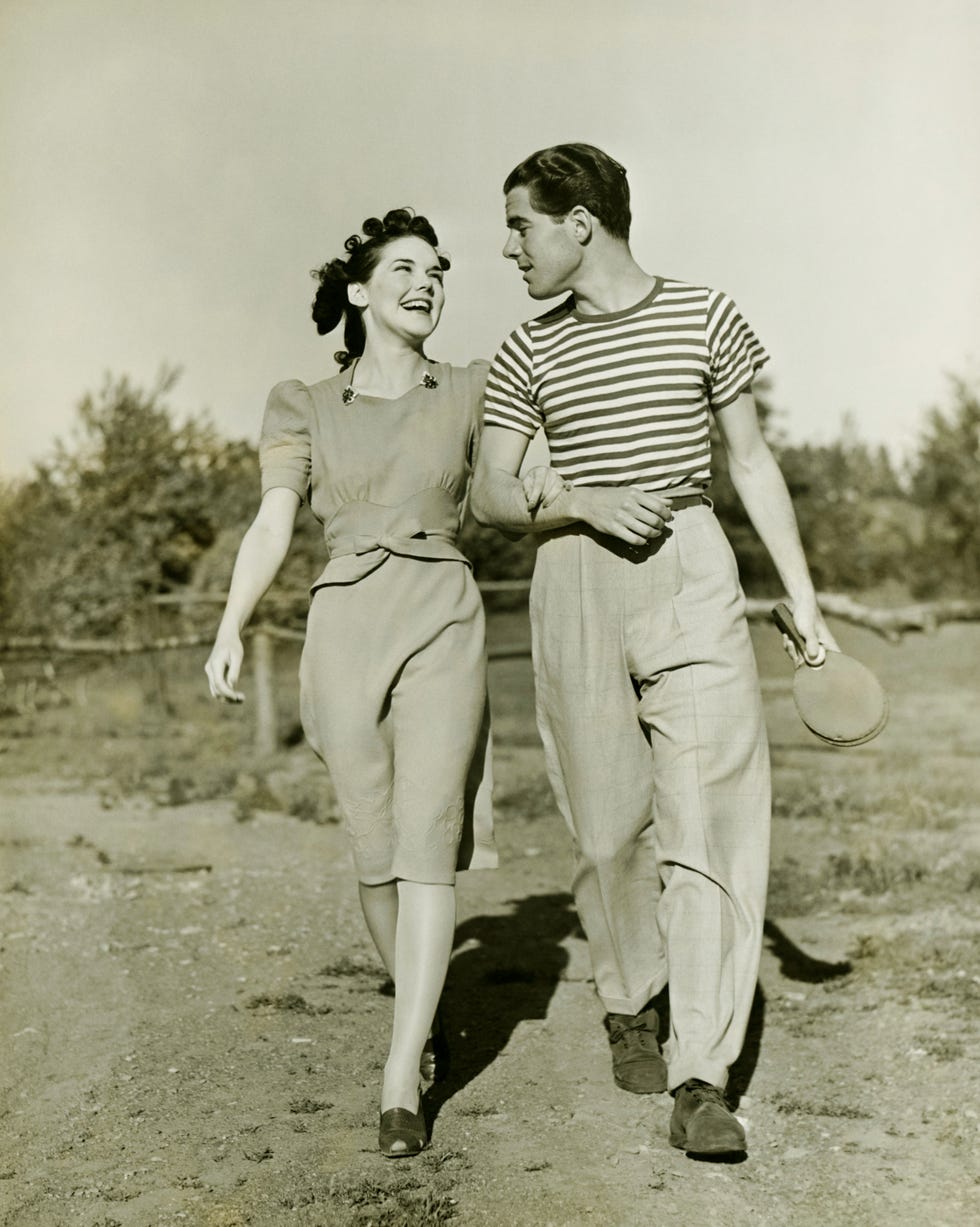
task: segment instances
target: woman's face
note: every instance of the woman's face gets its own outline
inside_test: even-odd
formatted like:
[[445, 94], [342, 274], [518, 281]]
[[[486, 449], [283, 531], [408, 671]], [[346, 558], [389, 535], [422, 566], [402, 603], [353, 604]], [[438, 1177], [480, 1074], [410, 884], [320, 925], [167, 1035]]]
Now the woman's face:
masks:
[[367, 281], [362, 284], [354, 283], [349, 288], [350, 301], [362, 309], [366, 334], [370, 338], [373, 330], [395, 335], [415, 345], [429, 336], [438, 324], [444, 303], [443, 273], [438, 254], [432, 246], [418, 236], [404, 236], [389, 243], [382, 249], [378, 262]]

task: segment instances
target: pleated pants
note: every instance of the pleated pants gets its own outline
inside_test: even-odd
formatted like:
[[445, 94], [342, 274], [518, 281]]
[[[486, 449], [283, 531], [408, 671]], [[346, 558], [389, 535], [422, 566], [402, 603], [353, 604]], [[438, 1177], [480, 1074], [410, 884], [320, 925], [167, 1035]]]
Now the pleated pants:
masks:
[[588, 941], [598, 993], [608, 1011], [635, 1014], [669, 982], [671, 1027], [666, 1049], [671, 1090], [692, 1077], [722, 1086], [743, 1044], [758, 974], [769, 863], [770, 787], [768, 750], [757, 672], [734, 555], [708, 503], [676, 512], [668, 536], [636, 551], [577, 526], [555, 532], [540, 543], [530, 598], [538, 722], [556, 800], [574, 841], [573, 894]]

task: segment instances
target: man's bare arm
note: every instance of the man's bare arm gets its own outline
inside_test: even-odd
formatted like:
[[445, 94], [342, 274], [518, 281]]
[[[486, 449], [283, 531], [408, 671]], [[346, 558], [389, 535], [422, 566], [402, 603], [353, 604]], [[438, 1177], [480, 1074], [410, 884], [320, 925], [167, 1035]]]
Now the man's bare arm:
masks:
[[800, 538], [796, 517], [785, 481], [776, 461], [760, 430], [754, 398], [751, 392], [744, 392], [738, 399], [717, 411], [716, 419], [729, 456], [729, 469], [733, 484], [756, 531], [770, 555], [791, 602], [795, 620], [807, 644], [807, 656], [813, 659], [819, 656], [821, 645], [837, 650], [837, 645], [820, 612]]
[[542, 532], [581, 522], [631, 545], [641, 545], [660, 535], [664, 526], [673, 516], [668, 502], [657, 496], [633, 487], [577, 487], [532, 475], [525, 486], [518, 474], [528, 445], [528, 439], [517, 432], [488, 425], [483, 432], [473, 482], [471, 508], [478, 521], [511, 533]]
[[568, 489], [564, 489], [545, 506], [529, 507], [527, 495], [519, 474], [530, 440], [522, 433], [488, 425], [483, 431], [476, 462], [470, 499], [471, 510], [478, 521], [510, 533], [521, 534], [566, 526], [576, 520], [568, 506]]

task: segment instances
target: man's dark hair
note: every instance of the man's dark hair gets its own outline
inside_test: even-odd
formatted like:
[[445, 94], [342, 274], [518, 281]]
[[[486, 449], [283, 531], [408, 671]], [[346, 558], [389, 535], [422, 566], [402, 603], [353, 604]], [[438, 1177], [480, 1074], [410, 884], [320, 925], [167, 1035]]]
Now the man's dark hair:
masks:
[[548, 148], [532, 154], [511, 171], [504, 184], [505, 193], [522, 186], [528, 187], [530, 203], [536, 211], [558, 218], [564, 217], [576, 206], [582, 206], [601, 222], [611, 236], [628, 241], [631, 218], [629, 190], [625, 168], [601, 150], [584, 143], [569, 143]]

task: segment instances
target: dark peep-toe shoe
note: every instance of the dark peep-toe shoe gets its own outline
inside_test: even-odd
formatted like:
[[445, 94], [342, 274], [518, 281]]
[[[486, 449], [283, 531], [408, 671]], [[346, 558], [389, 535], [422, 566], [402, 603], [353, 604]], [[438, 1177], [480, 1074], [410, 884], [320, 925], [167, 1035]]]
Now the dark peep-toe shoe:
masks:
[[433, 1024], [432, 1030], [423, 1047], [420, 1060], [420, 1075], [425, 1081], [434, 1082], [443, 1080], [448, 1074], [450, 1062], [450, 1050], [441, 1015], [437, 1010]]
[[396, 1107], [383, 1112], [380, 1117], [379, 1138], [379, 1149], [383, 1156], [393, 1158], [415, 1156], [426, 1146], [428, 1139], [427, 1127], [422, 1111], [414, 1113], [407, 1109]]

